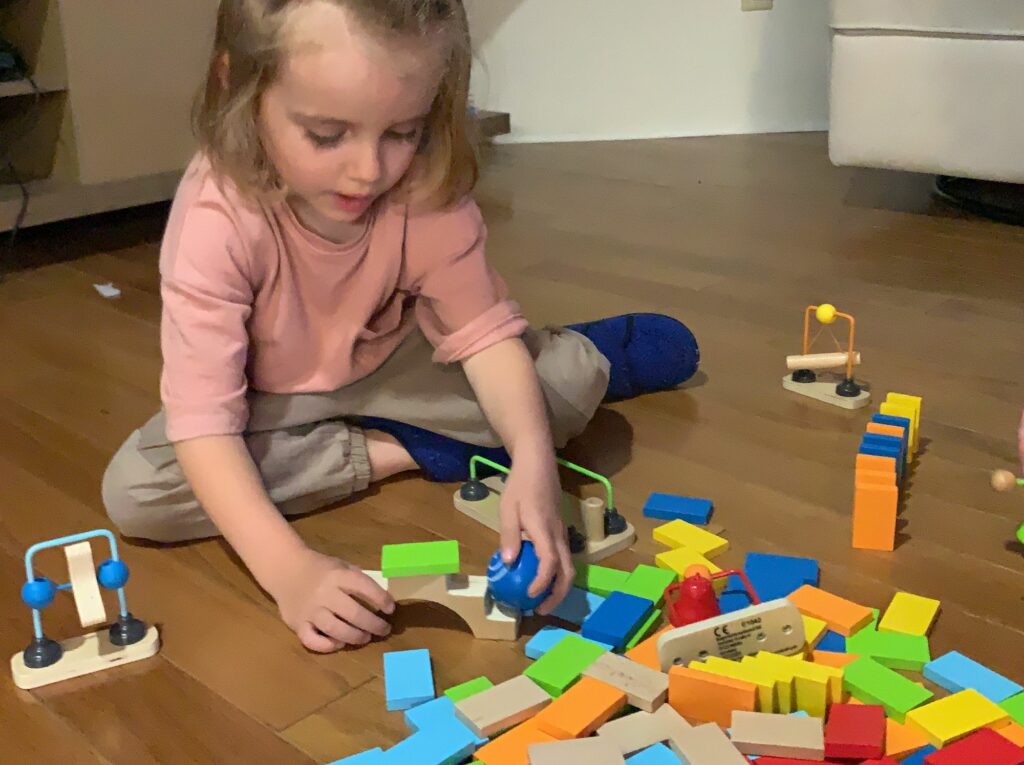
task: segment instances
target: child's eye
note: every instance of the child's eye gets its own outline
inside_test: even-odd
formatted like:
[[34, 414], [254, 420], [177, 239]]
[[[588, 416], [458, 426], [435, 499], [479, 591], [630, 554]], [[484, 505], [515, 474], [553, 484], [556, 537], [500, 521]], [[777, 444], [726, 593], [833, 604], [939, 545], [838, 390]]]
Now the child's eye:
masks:
[[393, 140], [411, 142], [417, 139], [419, 131], [417, 130], [407, 132], [393, 131], [388, 131], [387, 136]]
[[330, 135], [322, 135], [310, 130], [306, 130], [306, 136], [317, 148], [327, 148], [335, 146], [343, 139], [345, 133], [337, 133]]

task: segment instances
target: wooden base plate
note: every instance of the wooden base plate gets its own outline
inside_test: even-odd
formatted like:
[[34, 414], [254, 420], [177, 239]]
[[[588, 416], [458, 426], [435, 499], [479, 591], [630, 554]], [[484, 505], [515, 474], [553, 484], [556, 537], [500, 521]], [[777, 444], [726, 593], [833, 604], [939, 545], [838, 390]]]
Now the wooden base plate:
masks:
[[[497, 532], [501, 531], [499, 514], [501, 494], [504, 488], [501, 476], [491, 476], [481, 481], [491, 490], [485, 499], [478, 501], [463, 500], [458, 489], [454, 492], [454, 505], [456, 509]], [[636, 539], [635, 527], [627, 520], [624, 532], [608, 536], [603, 540], [588, 540], [586, 549], [574, 555], [575, 560], [590, 563], [595, 563], [629, 547]], [[560, 509], [565, 524], [576, 528], [580, 533], [584, 533], [580, 501], [573, 496], [563, 493], [563, 501]]]
[[160, 644], [157, 626], [150, 626], [143, 639], [129, 646], [116, 646], [110, 640], [108, 631], [104, 629], [62, 641], [63, 655], [59, 661], [47, 667], [37, 669], [26, 667], [21, 650], [12, 657], [10, 664], [14, 682], [20, 688], [27, 690], [99, 671], [151, 657], [158, 652]]
[[870, 403], [871, 393], [866, 388], [862, 388], [861, 393], [855, 397], [843, 397], [835, 393], [836, 385], [841, 382], [841, 378], [829, 379], [822, 379], [820, 372], [817, 381], [805, 383], [794, 382], [791, 374], [783, 378], [783, 385], [785, 389], [831, 405], [851, 410], [863, 408]]

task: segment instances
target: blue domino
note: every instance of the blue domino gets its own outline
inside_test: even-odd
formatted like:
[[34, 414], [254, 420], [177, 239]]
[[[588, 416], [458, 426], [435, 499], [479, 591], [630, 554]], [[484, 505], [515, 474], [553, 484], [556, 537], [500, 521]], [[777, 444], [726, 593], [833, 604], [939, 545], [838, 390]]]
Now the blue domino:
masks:
[[904, 465], [901, 458], [901, 454], [899, 449], [884, 446], [874, 443], [862, 441], [859, 452], [863, 454], [893, 458], [895, 461], [895, 467], [897, 475], [897, 481], [902, 480]]
[[912, 421], [908, 418], [877, 413], [871, 417], [871, 421], [879, 424], [896, 426], [904, 428], [906, 437], [909, 437]]
[[927, 745], [902, 761], [901, 765], [924, 765], [925, 759], [928, 755], [938, 751], [933, 745]]
[[643, 516], [650, 518], [668, 520], [681, 519], [691, 523], [700, 525], [707, 524], [712, 514], [713, 505], [712, 501], [707, 499], [686, 497], [662, 493], [652, 493], [648, 498], [643, 510]]
[[904, 438], [891, 435], [866, 432], [863, 437], [862, 443], [869, 443], [887, 446], [897, 449], [900, 455], [900, 459], [905, 461], [906, 455], [905, 449], [906, 445]]
[[576, 625], [581, 625], [585, 619], [598, 609], [600, 605], [604, 602], [605, 598], [597, 594], [578, 587], [573, 587], [555, 610], [551, 612], [551, 616]]
[[651, 600], [614, 590], [605, 600], [598, 609], [582, 623], [581, 636], [597, 642], [612, 645], [616, 651], [622, 649], [632, 634], [642, 625], [654, 608], [654, 604]]
[[382, 749], [378, 747], [370, 750], [335, 761], [327, 765], [386, 765], [385, 755]]
[[627, 765], [679, 765], [680, 761], [665, 744], [659, 743], [642, 750], [626, 759]]
[[429, 727], [421, 729], [387, 751], [385, 761], [388, 765], [400, 763], [404, 765], [450, 765], [461, 762], [471, 756], [478, 747], [477, 738], [473, 732], [453, 715]]
[[1024, 691], [1023, 687], [956, 651], [952, 651], [924, 665], [923, 673], [926, 679], [953, 693], [968, 689], [973, 689], [991, 701], [998, 704], [1015, 695]]
[[[443, 695], [405, 711], [404, 715], [405, 723], [412, 733], [447, 727], [452, 719], [462, 724], [455, 715], [455, 704], [448, 696]], [[474, 736], [475, 745], [480, 746], [487, 743], [488, 739]]]
[[746, 555], [744, 570], [759, 598], [764, 602], [786, 597], [806, 583], [817, 586], [820, 580], [820, 567], [815, 559], [751, 552]]
[[[561, 628], [549, 625], [540, 630], [525, 644], [525, 653], [527, 657], [534, 660], [538, 659], [569, 634], [577, 634]], [[614, 646], [596, 641], [590, 641], [599, 645], [607, 651], [611, 651]]]
[[385, 653], [383, 658], [386, 704], [388, 711], [405, 710], [434, 698], [435, 694], [430, 655], [427, 649], [412, 650]]
[[829, 629], [816, 647], [819, 650], [833, 652], [846, 653], [846, 638], [840, 634]]
[[731, 613], [749, 607], [752, 603], [740, 578], [734, 574], [728, 577], [725, 589], [718, 599], [721, 612], [724, 614]]

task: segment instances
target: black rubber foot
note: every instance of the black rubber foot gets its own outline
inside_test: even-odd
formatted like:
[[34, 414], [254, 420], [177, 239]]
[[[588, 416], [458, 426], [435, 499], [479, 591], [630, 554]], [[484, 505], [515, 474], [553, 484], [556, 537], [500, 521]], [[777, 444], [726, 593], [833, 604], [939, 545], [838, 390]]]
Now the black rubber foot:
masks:
[[792, 377], [793, 382], [800, 383], [808, 383], [815, 382], [817, 378], [815, 372], [809, 369], [798, 369], [793, 372]]
[[939, 175], [935, 182], [935, 194], [947, 202], [970, 213], [1011, 225], [1024, 226], [1024, 185]]
[[490, 492], [488, 488], [483, 482], [477, 481], [468, 481], [463, 484], [460, 489], [460, 498], [466, 501], [479, 501], [488, 497]]
[[109, 632], [110, 640], [114, 645], [123, 646], [134, 644], [139, 641], [145, 636], [147, 629], [147, 625], [142, 621], [134, 617], [129, 612], [127, 616], [119, 617], [118, 621], [111, 625]]
[[845, 379], [836, 386], [836, 394], [842, 397], [855, 397], [861, 394], [861, 388], [853, 379]]
[[42, 638], [34, 638], [32, 642], [23, 652], [23, 658], [26, 666], [33, 669], [39, 669], [53, 665], [62, 658], [63, 650], [59, 643], [43, 636]]
[[571, 554], [577, 554], [585, 551], [587, 544], [585, 537], [573, 526], [569, 526], [567, 530], [568, 536], [568, 544]]
[[627, 527], [627, 523], [624, 517], [613, 508], [606, 508], [604, 520], [605, 530], [606, 535], [612, 535], [624, 532]]

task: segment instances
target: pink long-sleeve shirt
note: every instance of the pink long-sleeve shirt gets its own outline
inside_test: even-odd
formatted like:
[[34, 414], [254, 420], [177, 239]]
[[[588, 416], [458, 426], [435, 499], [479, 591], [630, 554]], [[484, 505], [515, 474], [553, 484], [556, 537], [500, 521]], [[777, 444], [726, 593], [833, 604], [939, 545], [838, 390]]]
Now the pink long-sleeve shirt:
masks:
[[373, 372], [418, 325], [435, 349], [435, 363], [459, 362], [504, 339], [519, 336], [528, 326], [516, 303], [509, 299], [504, 281], [484, 260], [486, 232], [478, 207], [470, 198], [444, 211], [415, 214], [402, 204], [380, 200], [360, 237], [351, 243], [335, 244], [302, 226], [288, 205], [252, 203], [225, 179], [219, 184], [206, 158], [199, 154], [188, 167], [173, 202], [161, 250], [160, 263], [162, 304], [161, 341], [164, 364], [161, 380], [167, 439], [173, 442], [208, 435], [244, 433], [248, 419], [247, 390], [277, 393], [322, 392], [342, 387]]

